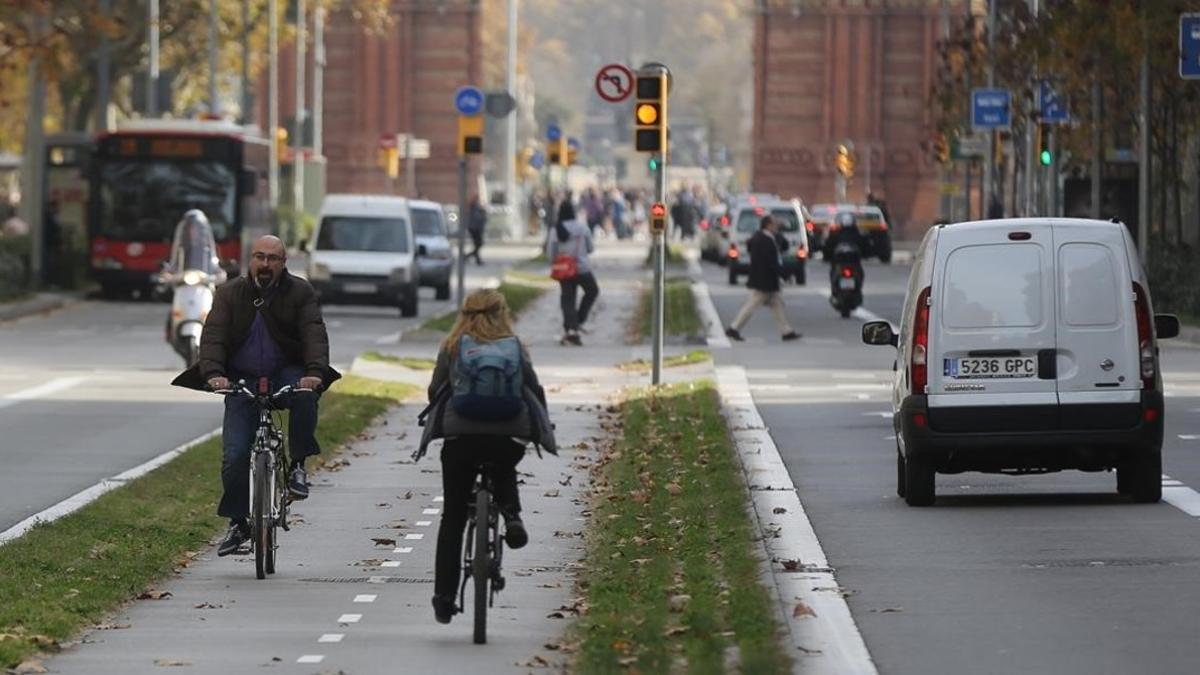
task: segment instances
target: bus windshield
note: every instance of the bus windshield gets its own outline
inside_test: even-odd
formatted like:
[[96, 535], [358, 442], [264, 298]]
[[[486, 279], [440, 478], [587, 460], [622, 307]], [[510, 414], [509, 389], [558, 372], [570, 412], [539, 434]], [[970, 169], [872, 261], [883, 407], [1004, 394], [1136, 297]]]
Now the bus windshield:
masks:
[[214, 161], [165, 162], [149, 161], [107, 161], [100, 167], [98, 180], [100, 207], [95, 234], [116, 240], [133, 241], [171, 241], [176, 224], [187, 209], [200, 208], [209, 220], [216, 240], [221, 241], [235, 235], [236, 174], [228, 164]]

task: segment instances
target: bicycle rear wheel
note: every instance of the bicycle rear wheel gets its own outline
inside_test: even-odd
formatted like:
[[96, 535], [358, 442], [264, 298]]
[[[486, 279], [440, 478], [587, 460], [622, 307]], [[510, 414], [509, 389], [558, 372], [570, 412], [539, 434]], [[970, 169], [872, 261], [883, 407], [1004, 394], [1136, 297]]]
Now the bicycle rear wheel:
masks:
[[256, 577], [261, 580], [265, 578], [267, 571], [266, 559], [272, 543], [270, 533], [270, 501], [272, 497], [270, 486], [270, 479], [268, 455], [264, 452], [254, 452], [252, 523]]
[[476, 494], [474, 544], [475, 548], [472, 560], [472, 576], [474, 580], [474, 644], [486, 644], [487, 613], [489, 597], [488, 583], [489, 585], [490, 555], [488, 538], [489, 530], [489, 511], [491, 504], [491, 494], [485, 489], [480, 489]]

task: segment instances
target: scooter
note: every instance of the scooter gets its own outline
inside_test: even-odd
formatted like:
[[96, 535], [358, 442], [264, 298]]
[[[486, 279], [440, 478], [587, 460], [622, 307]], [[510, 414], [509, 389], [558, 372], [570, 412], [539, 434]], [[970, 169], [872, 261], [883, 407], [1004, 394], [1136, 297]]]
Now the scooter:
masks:
[[198, 361], [203, 324], [212, 306], [215, 293], [216, 281], [211, 274], [198, 270], [188, 270], [180, 274], [171, 276], [170, 280], [173, 290], [172, 306], [167, 325], [166, 338], [176, 353], [191, 367]]
[[832, 252], [830, 278], [831, 282], [830, 303], [844, 318], [849, 318], [854, 309], [862, 305], [864, 276], [862, 264], [862, 253], [857, 246], [847, 243], [839, 243]]

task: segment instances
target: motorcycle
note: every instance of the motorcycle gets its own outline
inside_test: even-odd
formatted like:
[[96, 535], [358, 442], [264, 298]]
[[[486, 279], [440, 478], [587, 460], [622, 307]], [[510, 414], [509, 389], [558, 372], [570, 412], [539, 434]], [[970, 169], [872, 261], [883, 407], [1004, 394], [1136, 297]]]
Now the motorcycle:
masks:
[[847, 243], [839, 243], [832, 252], [830, 278], [831, 282], [830, 303], [844, 318], [849, 318], [854, 309], [862, 305], [864, 275], [862, 263], [862, 253], [858, 246]]
[[217, 285], [225, 281], [226, 273], [220, 266], [214, 237], [207, 219], [200, 210], [189, 210], [177, 226], [170, 259], [164, 263], [164, 268], [160, 276], [160, 286], [171, 289], [172, 303], [165, 330], [166, 341], [189, 367], [198, 361], [203, 325], [212, 306]]

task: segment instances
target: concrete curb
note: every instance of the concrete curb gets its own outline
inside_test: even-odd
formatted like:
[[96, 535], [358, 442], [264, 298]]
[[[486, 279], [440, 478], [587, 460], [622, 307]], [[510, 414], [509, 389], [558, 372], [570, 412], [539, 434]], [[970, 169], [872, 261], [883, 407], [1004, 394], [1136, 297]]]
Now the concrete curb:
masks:
[[54, 311], [79, 301], [79, 298], [70, 296], [50, 293], [39, 293], [34, 298], [8, 303], [0, 304], [0, 322], [10, 321], [38, 314]]

